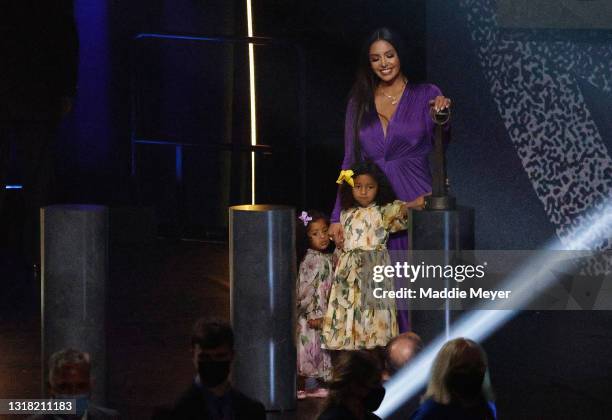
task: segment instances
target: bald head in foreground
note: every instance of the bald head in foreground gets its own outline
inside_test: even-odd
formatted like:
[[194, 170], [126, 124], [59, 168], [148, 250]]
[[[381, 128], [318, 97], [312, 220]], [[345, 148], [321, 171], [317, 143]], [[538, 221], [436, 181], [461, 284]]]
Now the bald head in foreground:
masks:
[[388, 380], [398, 371], [405, 366], [422, 350], [423, 346], [421, 338], [415, 332], [407, 332], [399, 335], [390, 340], [385, 349], [385, 371], [383, 375], [384, 380]]

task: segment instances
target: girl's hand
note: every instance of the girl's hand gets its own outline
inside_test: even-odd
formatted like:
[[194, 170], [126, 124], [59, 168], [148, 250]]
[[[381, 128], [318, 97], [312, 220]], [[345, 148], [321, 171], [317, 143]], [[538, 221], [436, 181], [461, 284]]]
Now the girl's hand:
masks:
[[450, 107], [452, 101], [448, 98], [443, 96], [437, 96], [436, 98], [430, 101], [429, 102], [430, 107], [432, 107], [435, 112], [439, 112], [439, 111]]
[[341, 224], [339, 223], [332, 223], [329, 228], [328, 232], [331, 238], [334, 242], [337, 248], [342, 249], [344, 240], [343, 229]]
[[319, 318], [315, 319], [312, 319], [307, 321], [308, 326], [313, 329], [321, 329], [323, 321], [323, 318]]

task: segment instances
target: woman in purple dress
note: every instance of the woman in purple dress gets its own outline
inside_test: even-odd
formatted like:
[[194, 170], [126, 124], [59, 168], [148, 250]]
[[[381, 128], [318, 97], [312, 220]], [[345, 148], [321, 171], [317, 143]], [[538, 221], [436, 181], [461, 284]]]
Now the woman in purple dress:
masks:
[[[384, 171], [399, 200], [410, 202], [416, 200], [424, 206], [424, 196], [431, 194], [431, 178], [428, 156], [432, 148], [434, 124], [430, 116], [431, 109], [438, 111], [450, 106], [450, 99], [443, 96], [437, 86], [430, 84], [411, 84], [401, 70], [400, 64], [405, 62], [400, 38], [386, 27], [375, 31], [368, 39], [362, 51], [359, 68], [347, 108], [345, 123], [345, 148], [342, 169], [349, 169], [356, 161], [372, 160]], [[343, 245], [343, 233], [339, 222], [340, 204], [337, 198], [331, 219], [330, 234], [338, 247]], [[392, 235], [387, 244], [389, 251], [408, 250], [408, 238], [405, 232]], [[398, 311], [398, 323], [401, 332], [409, 330], [408, 311]]]

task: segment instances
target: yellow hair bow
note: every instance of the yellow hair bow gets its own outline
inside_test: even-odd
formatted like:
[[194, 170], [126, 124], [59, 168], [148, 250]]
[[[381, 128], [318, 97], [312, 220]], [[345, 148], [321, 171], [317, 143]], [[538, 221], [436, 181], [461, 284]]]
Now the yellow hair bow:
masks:
[[345, 181], [352, 187], [354, 187], [354, 182], [352, 176], [353, 178], [354, 173], [353, 171], [349, 169], [350, 170], [342, 170], [336, 182], [337, 184], [341, 184]]

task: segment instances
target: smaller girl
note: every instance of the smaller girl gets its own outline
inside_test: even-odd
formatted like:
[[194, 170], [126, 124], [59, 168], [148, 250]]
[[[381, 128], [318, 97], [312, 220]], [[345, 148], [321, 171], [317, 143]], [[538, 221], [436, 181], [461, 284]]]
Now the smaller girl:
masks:
[[330, 253], [329, 220], [325, 215], [317, 211], [302, 211], [296, 226], [298, 231], [296, 236], [297, 252], [297, 261], [301, 261], [297, 284], [297, 362], [299, 379], [298, 388], [298, 399], [309, 397], [327, 397], [327, 389], [321, 387], [321, 381], [329, 379], [331, 372], [331, 364], [329, 354], [321, 348], [321, 330], [323, 318], [326, 312], [333, 273], [332, 254]]
[[373, 289], [372, 268], [377, 265], [390, 265], [390, 258], [386, 245], [390, 233], [407, 229], [409, 225], [408, 208], [421, 208], [423, 199], [408, 203], [397, 200], [386, 177], [377, 165], [371, 162], [364, 162], [356, 165], [350, 170], [342, 172], [337, 182], [341, 184], [340, 193], [342, 210], [340, 220], [344, 233], [343, 247], [335, 272], [327, 310], [323, 323], [322, 342], [323, 348], [330, 350], [349, 350], [372, 349], [379, 346], [385, 346], [390, 339], [398, 334], [395, 300], [373, 300]]

